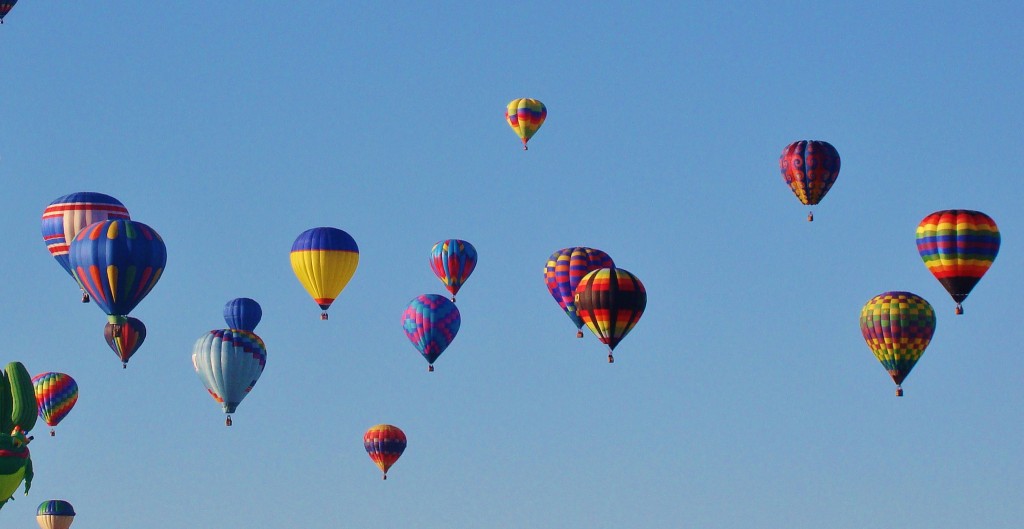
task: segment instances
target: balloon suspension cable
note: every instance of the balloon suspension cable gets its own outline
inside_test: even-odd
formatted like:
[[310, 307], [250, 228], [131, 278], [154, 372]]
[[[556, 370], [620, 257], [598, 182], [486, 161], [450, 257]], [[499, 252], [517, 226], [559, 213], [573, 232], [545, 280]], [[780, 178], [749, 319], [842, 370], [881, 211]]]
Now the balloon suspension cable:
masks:
[[231, 417], [232, 416], [228, 415], [225, 422], [226, 426], [232, 426], [233, 422]]
[[813, 222], [814, 218], [813, 216], [813, 212], [809, 212], [807, 217], [807, 221], [809, 222]]
[[901, 386], [899, 385], [897, 385], [896, 394], [897, 397], [902, 397], [903, 395], [903, 390]]
[[434, 366], [431, 364], [429, 364], [428, 367], [428, 372], [434, 372]]
[[320, 319], [323, 320], [328, 320], [328, 313], [325, 311], [324, 310], [321, 314]]
[[608, 363], [614, 363], [614, 358], [612, 354], [613, 353], [609, 353], [608, 358]]
[[576, 334], [576, 338], [583, 338], [584, 334], [583, 334], [582, 330], [578, 330]]
[[958, 315], [962, 315], [963, 313], [963, 308], [960, 302], [956, 304], [955, 314]]

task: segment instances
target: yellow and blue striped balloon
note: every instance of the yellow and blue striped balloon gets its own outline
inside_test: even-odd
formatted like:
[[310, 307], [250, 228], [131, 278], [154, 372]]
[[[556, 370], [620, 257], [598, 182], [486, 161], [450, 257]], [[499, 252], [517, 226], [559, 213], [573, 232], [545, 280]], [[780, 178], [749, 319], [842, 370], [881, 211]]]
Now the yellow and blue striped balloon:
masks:
[[321, 320], [328, 319], [327, 310], [354, 275], [359, 262], [359, 251], [355, 240], [345, 231], [331, 227], [317, 227], [305, 231], [298, 236], [291, 249], [290, 258], [293, 271], [300, 282], [322, 310]]

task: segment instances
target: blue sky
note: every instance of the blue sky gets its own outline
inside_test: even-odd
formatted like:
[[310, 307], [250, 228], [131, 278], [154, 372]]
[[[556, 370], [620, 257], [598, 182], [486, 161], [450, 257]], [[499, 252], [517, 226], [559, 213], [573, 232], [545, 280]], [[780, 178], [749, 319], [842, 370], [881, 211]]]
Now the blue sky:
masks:
[[[79, 513], [74, 529], [210, 527], [610, 528], [614, 527], [791, 528], [1017, 528], [1024, 517], [1021, 412], [1024, 396], [1019, 315], [1022, 206], [1019, 154], [1024, 147], [1019, 3], [749, 3], [447, 4], [348, 5], [332, 2], [257, 2], [56, 4], [23, 0], [0, 27], [0, 176], [6, 184], [3, 271], [4, 362], [20, 359], [32, 373], [63, 371], [79, 380], [80, 402], [51, 439], [40, 426], [31, 447], [37, 475], [32, 489], [0, 510], [0, 526], [28, 527], [41, 500], [67, 498]], [[43, 208], [57, 196], [87, 190], [112, 194], [163, 236], [168, 250], [166, 274], [134, 313], [151, 333], [125, 371], [102, 339], [103, 312], [78, 301], [78, 289], [46, 252], [38, 226]], [[604, 349], [590, 333], [582, 341], [544, 288], [541, 269], [552, 251], [577, 244], [601, 248], [645, 283], [648, 309], [608, 366]], [[191, 346], [202, 333], [223, 326], [222, 304], [241, 295], [261, 302], [268, 366], [228, 427], [191, 368]], [[954, 318], [952, 301], [916, 255], [914, 228], [927, 213], [949, 208], [981, 209], [998, 222], [1004, 243], [992, 268]], [[449, 237], [470, 240], [480, 253], [480, 265], [458, 295], [463, 327], [432, 373], [400, 330], [400, 313], [416, 294], [444, 292], [426, 262], [432, 243]], [[906, 382], [902, 400], [862, 340], [856, 319], [865, 301], [886, 290], [910, 290], [931, 302], [939, 316], [933, 343]], [[322, 224], [347, 230], [361, 247], [360, 267], [325, 321], [289, 269], [288, 249], [299, 232]], [[810, 223], [777, 172], [781, 148], [798, 139], [827, 139], [842, 155], [842, 172]], [[403, 427], [410, 446], [384, 483], [360, 444], [363, 430], [382, 421]], [[547, 104], [549, 118], [524, 153], [502, 116], [508, 100], [535, 97]]]

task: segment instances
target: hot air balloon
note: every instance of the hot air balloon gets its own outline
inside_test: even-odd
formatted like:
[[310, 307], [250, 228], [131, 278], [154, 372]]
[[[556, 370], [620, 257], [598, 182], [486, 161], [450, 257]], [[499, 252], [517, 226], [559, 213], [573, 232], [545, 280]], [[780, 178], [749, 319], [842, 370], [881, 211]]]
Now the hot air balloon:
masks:
[[545, 266], [544, 275], [546, 285], [551, 295], [577, 328], [577, 338], [583, 338], [582, 328], [584, 324], [578, 314], [575, 302], [575, 291], [581, 279], [588, 273], [597, 269], [614, 267], [614, 261], [603, 251], [585, 247], [570, 247], [556, 251], [549, 258]]
[[433, 364], [453, 340], [458, 332], [461, 322], [460, 314], [456, 305], [443, 296], [434, 294], [424, 294], [413, 299], [402, 314], [402, 326], [407, 337], [428, 362], [428, 371], [434, 371]]
[[260, 322], [262, 317], [262, 310], [260, 305], [255, 300], [248, 298], [237, 298], [227, 302], [222, 313], [229, 329], [238, 329], [252, 332]]
[[198, 339], [193, 347], [192, 362], [198, 376], [214, 400], [221, 404], [227, 416], [225, 423], [228, 427], [232, 425], [231, 415], [240, 403], [253, 388], [264, 369], [267, 357], [267, 351], [263, 340], [253, 332], [235, 329], [211, 330]]
[[926, 300], [912, 293], [899, 291], [889, 291], [876, 296], [869, 300], [862, 309], [860, 317], [861, 331], [868, 346], [890, 375], [897, 386], [896, 395], [903, 396], [901, 384], [920, 358], [932, 338], [936, 323], [935, 313], [932, 307]]
[[[809, 205], [818, 204], [836, 181], [841, 165], [840, 157], [836, 149], [829, 142], [812, 140], [802, 140], [790, 144], [783, 151], [779, 161], [782, 177], [802, 204]], [[813, 221], [813, 212], [809, 212], [807, 221]]]
[[32, 378], [39, 415], [51, 429], [50, 436], [55, 435], [54, 427], [62, 421], [75, 405], [78, 399], [78, 385], [70, 375], [56, 372], [46, 372]]
[[106, 323], [104, 327], [104, 337], [107, 344], [115, 353], [122, 364], [123, 369], [126, 369], [127, 362], [136, 353], [143, 343], [148, 333], [143, 322], [133, 317], [127, 317], [123, 323]]
[[2, 24], [4, 18], [14, 6], [17, 2], [17, 0], [4, 0], [0, 2], [0, 24]]
[[290, 255], [291, 265], [296, 276], [322, 310], [321, 320], [328, 319], [327, 310], [353, 276], [359, 262], [359, 252], [356, 242], [347, 232], [331, 227], [319, 227], [304, 231], [299, 235], [293, 244]]
[[608, 363], [615, 362], [612, 353], [619, 342], [629, 333], [639, 320], [645, 310], [647, 299], [646, 291], [642, 283], [635, 275], [621, 268], [603, 268], [591, 272], [582, 278], [576, 289], [575, 300], [579, 316], [587, 326], [609, 349]]
[[507, 122], [520, 138], [523, 144], [523, 149], [527, 150], [527, 143], [545, 121], [547, 113], [545, 105], [538, 100], [527, 98], [513, 99], [507, 106], [505, 117]]
[[[79, 192], [62, 196], [51, 202], [44, 210], [42, 217], [42, 236], [48, 250], [61, 267], [81, 286], [71, 269], [68, 253], [71, 242], [84, 227], [94, 223], [110, 219], [129, 219], [129, 213], [123, 204], [113, 197], [101, 193], [91, 192]], [[88, 302], [89, 296], [82, 288], [82, 302]]]
[[928, 269], [940, 282], [956, 303], [955, 315], [963, 314], [962, 303], [992, 264], [1000, 248], [1000, 234], [996, 223], [984, 213], [970, 210], [942, 210], [928, 215], [919, 224], [916, 231], [916, 242], [919, 253]]
[[[71, 244], [69, 254], [72, 270], [79, 282], [108, 316], [108, 321], [113, 324], [125, 324], [127, 316], [152, 289], [161, 277], [166, 263], [166, 249], [163, 241], [156, 231], [141, 222], [126, 220], [107, 220], [92, 224], [81, 230]], [[120, 332], [116, 326], [114, 333]]]
[[396, 426], [385, 424], [378, 424], [368, 429], [365, 433], [363, 439], [365, 449], [372, 460], [383, 471], [383, 479], [386, 480], [389, 468], [397, 461], [404, 451], [407, 445], [407, 439], [405, 433]]
[[24, 365], [19, 362], [9, 362], [0, 374], [0, 509], [10, 499], [19, 485], [24, 481], [25, 485], [24, 492], [28, 494], [34, 477], [33, 466], [28, 445], [32, 438], [28, 434], [37, 422], [39, 414], [38, 406], [31, 377]]
[[430, 264], [432, 270], [452, 295], [451, 301], [455, 303], [455, 296], [463, 284], [473, 271], [477, 263], [477, 252], [473, 245], [467, 241], [456, 239], [448, 239], [436, 243], [431, 249]]
[[76, 514], [72, 505], [68, 502], [64, 500], [48, 500], [41, 503], [37, 510], [37, 517], [36, 519], [40, 529], [70, 529]]

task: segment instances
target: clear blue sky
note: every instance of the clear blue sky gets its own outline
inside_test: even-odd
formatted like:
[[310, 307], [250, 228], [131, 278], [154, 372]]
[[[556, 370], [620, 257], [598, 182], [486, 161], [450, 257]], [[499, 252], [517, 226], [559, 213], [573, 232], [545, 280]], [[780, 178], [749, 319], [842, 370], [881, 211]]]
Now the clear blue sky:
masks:
[[[37, 474], [33, 489], [0, 510], [0, 527], [29, 527], [41, 500], [67, 498], [79, 512], [74, 529], [306, 527], [504, 528], [906, 529], [1019, 528], [1024, 518], [1024, 367], [1020, 311], [1024, 186], [1021, 182], [1024, 6], [1020, 2], [748, 3], [461, 3], [223, 2], [46, 2], [22, 0], [0, 25], [0, 206], [4, 210], [1, 361], [21, 360], [32, 373], [63, 371], [78, 379], [82, 397], [52, 439], [41, 425], [31, 446]], [[147, 323], [151, 335], [125, 372], [102, 339], [103, 312], [78, 300], [78, 289], [46, 251], [39, 231], [41, 211], [53, 198], [76, 191], [108, 192], [163, 236], [169, 253], [165, 277], [132, 314]], [[550, 252], [575, 244], [601, 248], [646, 283], [648, 309], [608, 366], [604, 349], [590, 333], [582, 341], [546, 291], [540, 272]], [[228, 428], [190, 366], [191, 345], [204, 331], [223, 327], [224, 302], [242, 295], [261, 302], [269, 365]], [[1002, 252], [959, 316], [916, 253], [913, 229], [928, 212], [952, 208], [978, 209], [993, 217], [1003, 232]], [[401, 331], [399, 314], [416, 294], [444, 292], [426, 263], [433, 242], [450, 237], [470, 240], [480, 252], [480, 266], [458, 296], [463, 328], [432, 374]], [[886, 290], [910, 290], [930, 301], [939, 315], [934, 341], [906, 382], [902, 399], [859, 335], [858, 314], [865, 301]], [[345, 229], [361, 247], [360, 267], [325, 322], [290, 270], [287, 251], [299, 232], [322, 224]], [[798, 139], [827, 139], [842, 154], [842, 174], [811, 222], [777, 172], [781, 148]], [[380, 421], [403, 427], [410, 446], [384, 483], [362, 448], [362, 432]], [[518, 96], [539, 98], [550, 114], [526, 153], [503, 119], [504, 105]]]

